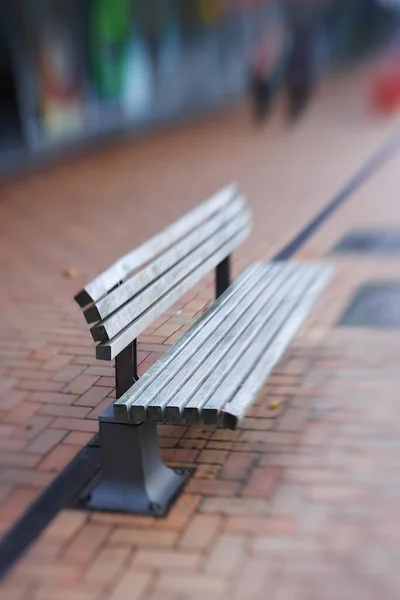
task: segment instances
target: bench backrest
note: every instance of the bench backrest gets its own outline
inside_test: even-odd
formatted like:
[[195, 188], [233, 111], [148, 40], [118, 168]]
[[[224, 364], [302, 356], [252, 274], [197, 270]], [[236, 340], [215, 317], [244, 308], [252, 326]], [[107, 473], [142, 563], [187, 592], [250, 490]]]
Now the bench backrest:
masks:
[[91, 333], [94, 340], [99, 343], [96, 348], [97, 359], [112, 360], [133, 341], [154, 321], [207, 274], [224, 260], [249, 235], [251, 228], [251, 214], [246, 206], [246, 199], [239, 194], [236, 184], [231, 184], [200, 205], [165, 230], [125, 256], [101, 274], [76, 295], [75, 299], [82, 309], [87, 322], [92, 324]]

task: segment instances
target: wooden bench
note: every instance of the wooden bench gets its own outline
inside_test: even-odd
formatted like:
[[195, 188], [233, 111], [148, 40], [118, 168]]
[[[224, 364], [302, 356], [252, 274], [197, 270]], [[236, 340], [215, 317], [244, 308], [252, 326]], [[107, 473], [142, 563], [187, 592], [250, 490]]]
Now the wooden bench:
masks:
[[[294, 263], [260, 263], [250, 266], [234, 283], [230, 283], [230, 254], [250, 235], [251, 215], [244, 197], [232, 183], [170, 227], [114, 264], [74, 297], [82, 308], [95, 343], [97, 359], [115, 361], [116, 400], [100, 417], [101, 477], [91, 491], [89, 505], [95, 509], [162, 515], [186, 481], [187, 472], [170, 469], [160, 460], [157, 436], [157, 423], [206, 423], [236, 429], [266, 381], [268, 376], [302, 323], [328, 279], [329, 269], [323, 265]], [[141, 333], [214, 268], [216, 268], [216, 301], [190, 329], [139, 379], [137, 373], [136, 340]]]

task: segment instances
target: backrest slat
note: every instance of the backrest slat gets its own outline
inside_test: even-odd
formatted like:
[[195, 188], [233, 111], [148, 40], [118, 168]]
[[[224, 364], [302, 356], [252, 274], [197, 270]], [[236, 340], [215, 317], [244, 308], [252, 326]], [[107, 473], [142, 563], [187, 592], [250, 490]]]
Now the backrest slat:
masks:
[[95, 326], [90, 328], [94, 341], [107, 341], [111, 339], [157, 301], [171, 289], [178, 285], [181, 280], [187, 277], [218, 251], [238, 233], [247, 226], [251, 218], [250, 213], [246, 210], [242, 210], [239, 214], [226, 223], [192, 252], [179, 262], [175, 262], [174, 266], [163, 275], [115, 312]]
[[122, 258], [102, 273], [75, 296], [76, 302], [83, 308], [94, 302], [98, 301], [119, 284], [131, 273], [156, 257], [193, 230], [212, 215], [225, 207], [234, 197], [237, 191], [237, 185], [232, 183], [221, 190], [204, 203], [194, 209], [181, 219], [147, 242]]
[[132, 340], [137, 338], [142, 332], [180, 298], [184, 294], [198, 283], [198, 282], [247, 238], [251, 230], [251, 219], [243, 228], [214, 254], [209, 257], [200, 267], [191, 273], [176, 286], [134, 321], [111, 340], [100, 344], [96, 348], [96, 357], [101, 360], [113, 360]]
[[221, 227], [239, 214], [244, 208], [246, 199], [242, 196], [238, 196], [229, 204], [192, 232], [143, 269], [114, 290], [84, 311], [85, 318], [88, 323], [93, 323], [108, 317], [136, 295], [151, 284], [169, 270], [176, 265], [209, 238], [221, 229]]
[[252, 220], [245, 196], [239, 194], [237, 184], [231, 183], [161, 233], [128, 254], [102, 273], [76, 295], [75, 299], [82, 309], [86, 320], [91, 326], [90, 330], [94, 341], [99, 343], [96, 349], [96, 357], [103, 360], [112, 360], [144, 331], [151, 324], [214, 268], [232, 253], [250, 234]]

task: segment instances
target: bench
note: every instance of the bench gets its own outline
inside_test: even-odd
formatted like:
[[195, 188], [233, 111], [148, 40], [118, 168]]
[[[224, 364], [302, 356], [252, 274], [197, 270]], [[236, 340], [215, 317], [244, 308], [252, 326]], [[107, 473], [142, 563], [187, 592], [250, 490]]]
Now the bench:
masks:
[[[247, 237], [251, 230], [251, 214], [236, 185], [232, 183], [161, 233], [120, 260], [80, 291], [75, 298], [82, 309], [94, 340], [98, 359], [111, 361], [115, 358], [116, 400], [99, 418], [101, 458], [101, 476], [90, 491], [89, 506], [93, 509], [141, 514], [163, 515], [188, 478], [187, 471], [168, 468], [160, 458], [157, 435], [157, 423], [203, 423], [234, 429], [238, 427], [284, 351], [309, 312], [328, 279], [330, 270], [324, 265], [286, 262], [253, 264], [231, 284], [230, 277], [230, 255]], [[213, 269], [216, 269], [216, 301], [202, 316], [139, 380], [137, 372], [137, 339], [140, 334]]]

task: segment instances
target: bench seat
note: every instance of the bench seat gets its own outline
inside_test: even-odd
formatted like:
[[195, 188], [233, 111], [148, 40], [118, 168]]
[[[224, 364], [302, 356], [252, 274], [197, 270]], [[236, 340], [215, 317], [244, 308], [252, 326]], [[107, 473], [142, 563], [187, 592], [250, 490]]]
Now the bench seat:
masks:
[[269, 375], [309, 312], [327, 281], [331, 269], [327, 265], [278, 262], [251, 265], [202, 317], [197, 323], [190, 328], [170, 350], [149, 369], [141, 379], [114, 403], [114, 418], [118, 421], [136, 423], [148, 421], [173, 424], [184, 421], [189, 424], [202, 422], [232, 429], [238, 426], [265, 383]]

